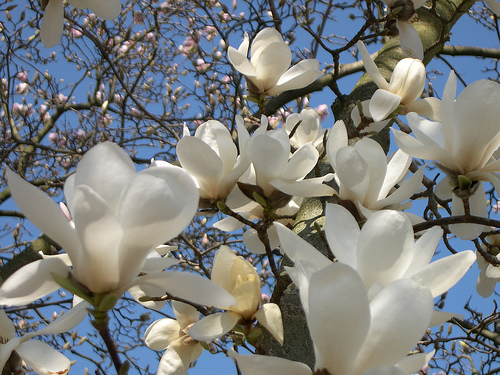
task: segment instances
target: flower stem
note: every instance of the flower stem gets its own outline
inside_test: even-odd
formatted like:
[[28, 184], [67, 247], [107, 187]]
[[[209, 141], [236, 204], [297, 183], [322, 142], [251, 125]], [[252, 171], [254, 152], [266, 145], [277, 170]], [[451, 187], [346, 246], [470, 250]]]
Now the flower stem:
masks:
[[116, 368], [118, 374], [121, 374], [122, 364], [121, 360], [119, 357], [117, 348], [115, 343], [111, 335], [109, 328], [109, 317], [107, 313], [108, 312], [96, 311], [91, 311], [95, 319], [91, 322], [95, 329], [96, 328], [103, 340], [105, 344], [115, 368]]

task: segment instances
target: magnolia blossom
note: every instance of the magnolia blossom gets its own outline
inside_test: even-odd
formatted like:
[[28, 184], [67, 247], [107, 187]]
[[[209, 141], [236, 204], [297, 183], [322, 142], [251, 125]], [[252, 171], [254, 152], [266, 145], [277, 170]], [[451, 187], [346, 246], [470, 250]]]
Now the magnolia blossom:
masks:
[[413, 22], [418, 21], [418, 15], [416, 14], [416, 10], [425, 4], [425, 0], [382, 0], [391, 11], [399, 10], [396, 15], [396, 25], [399, 31], [400, 42], [401, 48], [405, 54], [413, 58], [423, 60], [424, 54], [422, 42], [418, 33], [412, 24]]
[[[405, 204], [399, 203], [407, 200], [420, 189], [424, 170], [423, 167], [408, 179], [403, 181], [408, 172], [408, 168], [412, 160], [410, 156], [399, 150], [388, 159], [379, 143], [366, 137], [356, 142], [353, 146], [349, 146], [348, 134], [344, 122], [339, 119], [329, 133], [327, 144], [327, 156], [335, 172], [335, 178], [339, 189], [338, 196], [343, 200], [349, 200], [355, 203], [361, 214], [367, 217], [373, 212], [384, 208], [401, 209], [409, 208], [411, 202]], [[400, 186], [395, 189], [396, 184]]]
[[315, 59], [307, 59], [300, 62], [289, 69], [292, 58], [290, 47], [284, 42], [280, 33], [275, 28], [265, 28], [258, 33], [252, 41], [250, 59], [249, 61], [247, 57], [250, 42], [247, 33], [238, 50], [232, 47], [228, 47], [228, 58], [236, 70], [245, 75], [247, 84], [247, 89], [250, 95], [258, 98], [262, 95], [273, 96], [285, 91], [305, 87], [322, 75], [319, 69], [319, 61]]
[[[238, 150], [227, 127], [214, 119], [204, 123], [197, 128], [194, 138], [187, 133], [178, 143], [176, 148], [177, 156], [182, 167], [197, 180], [200, 188], [200, 202], [203, 207], [209, 206], [219, 200], [224, 200], [235, 186], [238, 179], [249, 167], [251, 161], [244, 151], [238, 158]], [[245, 150], [244, 140], [248, 139], [248, 133], [244, 126], [242, 117], [238, 116], [237, 120], [240, 145], [240, 150]]]
[[[58, 44], [61, 38], [63, 32], [64, 18], [64, 8], [62, 0], [47, 0], [45, 8], [40, 32], [42, 42], [46, 48], [51, 48]], [[121, 11], [121, 0], [68, 0], [69, 3], [76, 8], [81, 9], [89, 8], [93, 12], [99, 17], [105, 20], [111, 20], [117, 17]]]
[[211, 278], [213, 282], [218, 284], [232, 295], [236, 299], [236, 303], [226, 307], [227, 312], [210, 315], [204, 318], [190, 328], [189, 335], [199, 341], [211, 341], [226, 334], [237, 324], [242, 324], [248, 332], [256, 320], [263, 326], [282, 344], [284, 339], [281, 312], [277, 304], [271, 303], [263, 304], [260, 308], [261, 294], [260, 278], [255, 268], [246, 260], [234, 254], [228, 246], [222, 246], [215, 255]]
[[362, 119], [361, 114], [366, 118], [374, 120], [370, 110], [370, 100], [364, 100], [358, 105], [354, 106], [352, 110], [350, 115], [354, 126], [358, 131], [366, 133], [370, 133], [372, 132], [377, 133], [383, 129], [391, 120], [387, 119], [379, 121], [373, 121], [365, 123], [362, 124]]
[[440, 100], [432, 97], [420, 99], [425, 86], [426, 74], [425, 67], [420, 59], [406, 58], [399, 61], [394, 69], [389, 84], [384, 78], [371, 58], [364, 44], [360, 41], [357, 45], [362, 57], [365, 68], [368, 73], [379, 88], [374, 94], [370, 100], [369, 107], [371, 115], [375, 122], [384, 120], [401, 106], [403, 107], [397, 113], [404, 114], [411, 112], [416, 112], [431, 119], [439, 120], [440, 108]]
[[430, 289], [411, 279], [398, 280], [390, 284], [370, 301], [360, 276], [354, 269], [343, 263], [331, 263], [322, 269], [309, 273], [307, 261], [296, 263], [292, 278], [299, 287], [302, 301], [315, 351], [315, 373], [305, 364], [285, 359], [258, 355], [246, 356], [232, 351], [227, 354], [237, 360], [239, 366], [245, 375], [263, 374], [284, 375], [340, 374], [345, 375], [378, 375], [387, 374], [402, 375], [416, 372], [425, 365], [429, 358], [426, 354], [406, 356], [426, 331], [431, 319], [433, 307], [433, 301]]
[[150, 168], [136, 173], [135, 166], [127, 154], [115, 144], [108, 142], [96, 146], [87, 152], [80, 162], [75, 173], [65, 182], [64, 191], [72, 222], [48, 196], [7, 168], [7, 177], [10, 190], [16, 203], [29, 220], [66, 250], [67, 258], [51, 257], [33, 262], [21, 268], [6, 280], [0, 287], [0, 304], [20, 305], [29, 303], [58, 289], [60, 285], [55, 280], [73, 285], [72, 289], [79, 289], [82, 297], [92, 301], [93, 295], [100, 294], [119, 296], [131, 286], [143, 283], [156, 286], [187, 299], [200, 297], [204, 301], [205, 288], [220, 292], [222, 306], [234, 299], [221, 288], [202, 277], [180, 272], [153, 272], [147, 275], [138, 277], [139, 273], [145, 268], [148, 256], [158, 246], [180, 233], [189, 223], [196, 212], [199, 197], [195, 181], [181, 168], [167, 165]]
[[299, 113], [294, 113], [288, 116], [286, 120], [285, 129], [289, 135], [290, 143], [292, 146], [298, 149], [308, 143], [316, 144], [316, 140], [321, 140], [324, 133], [324, 131], [321, 126], [320, 117], [317, 111], [310, 107], [307, 107]]
[[[397, 280], [409, 278], [427, 286], [434, 297], [441, 295], [458, 282], [475, 260], [474, 252], [467, 250], [430, 263], [442, 234], [442, 229], [435, 227], [424, 234], [415, 243], [411, 222], [402, 212], [391, 210], [378, 211], [368, 218], [362, 229], [348, 210], [338, 204], [328, 204], [326, 208], [325, 233], [331, 250], [340, 263], [344, 263], [357, 270], [371, 299], [379, 293], [384, 287]], [[322, 269], [332, 262], [311, 245], [284, 226], [278, 225], [277, 229], [283, 251], [295, 262], [308, 262], [313, 269]]]
[[199, 342], [188, 335], [188, 331], [192, 325], [199, 321], [199, 313], [194, 307], [174, 300], [172, 303], [174, 314], [177, 320], [167, 318], [154, 321], [148, 328], [144, 336], [144, 340], [147, 346], [154, 350], [166, 350], [160, 361], [157, 374], [170, 374], [181, 375], [186, 374], [191, 362], [195, 361], [203, 353], [203, 347]]
[[[443, 199], [453, 198], [452, 205], [452, 215], [463, 215], [465, 211], [463, 199], [468, 199], [469, 213], [478, 216], [487, 217], [487, 208], [484, 187], [480, 181], [487, 181], [493, 184], [496, 190], [500, 192], [500, 180], [495, 173], [500, 171], [500, 160], [495, 160], [492, 156], [500, 145], [500, 127], [497, 122], [500, 117], [500, 84], [486, 80], [477, 81], [466, 87], [456, 100], [456, 76], [452, 70], [443, 94], [441, 114], [442, 123], [430, 122], [413, 113], [407, 115], [408, 122], [416, 138], [402, 132], [393, 129], [397, 145], [405, 152], [414, 157], [436, 161], [439, 167], [447, 176], [436, 185], [436, 194]], [[450, 225], [451, 231], [463, 239], [474, 239], [486, 228], [482, 225], [464, 224]]]
[[71, 361], [66, 357], [45, 343], [39, 340], [32, 340], [33, 337], [48, 334], [57, 334], [71, 330], [83, 320], [87, 314], [88, 303], [80, 300], [74, 307], [40, 330], [28, 333], [21, 337], [15, 337], [15, 327], [13, 323], [8, 317], [4, 310], [0, 310], [0, 370], [4, 368], [14, 350], [28, 366], [35, 372], [42, 375], [49, 374], [67, 374], [70, 368]]
[[[485, 298], [491, 296], [496, 286], [497, 282], [500, 282], [500, 267], [493, 265], [486, 261], [482, 255], [478, 252], [476, 252], [477, 258], [477, 264], [480, 271], [477, 282], [476, 287], [478, 294]], [[498, 251], [500, 244], [500, 235], [496, 234], [497, 235], [491, 235], [486, 237], [487, 241], [492, 245], [494, 250]], [[500, 252], [495, 255], [490, 255], [500, 262]], [[489, 251], [483, 243], [482, 246], [485, 251]]]

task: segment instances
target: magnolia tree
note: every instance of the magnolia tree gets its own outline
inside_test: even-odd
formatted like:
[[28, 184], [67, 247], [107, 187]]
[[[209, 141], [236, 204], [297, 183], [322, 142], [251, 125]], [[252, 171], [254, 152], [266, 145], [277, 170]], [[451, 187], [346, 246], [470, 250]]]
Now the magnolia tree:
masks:
[[[495, 302], [496, 284], [500, 279], [500, 222], [497, 218], [500, 164], [500, 51], [499, 2], [390, 0], [343, 3], [328, 1], [250, 1], [30, 0], [26, 3], [2, 0], [0, 30], [3, 57], [0, 62], [0, 99], [1, 213], [0, 314], [0, 367], [3, 375], [30, 373], [163, 374], [209, 373], [196, 364], [200, 355], [211, 356], [215, 373], [298, 375], [494, 374], [500, 372], [500, 313]], [[480, 46], [456, 46], [451, 34], [466, 35], [465, 28], [473, 28]]]

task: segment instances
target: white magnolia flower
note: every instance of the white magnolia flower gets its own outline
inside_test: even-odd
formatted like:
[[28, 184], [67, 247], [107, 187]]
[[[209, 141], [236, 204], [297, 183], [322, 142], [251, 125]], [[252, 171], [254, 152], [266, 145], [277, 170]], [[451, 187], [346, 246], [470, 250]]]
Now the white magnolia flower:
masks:
[[238, 179], [248, 168], [250, 164], [250, 160], [245, 150], [244, 141], [249, 137], [242, 118], [238, 115], [237, 120], [241, 154], [238, 158], [238, 152], [231, 135], [226, 127], [218, 121], [211, 120], [200, 125], [196, 130], [195, 136], [184, 136], [178, 143], [176, 149], [178, 159], [183, 169], [196, 179], [200, 188], [200, 197], [202, 206], [209, 206], [215, 202], [226, 198], [234, 187]]
[[[392, 374], [403, 375], [416, 372], [429, 360], [425, 353], [411, 356], [409, 362], [407, 355], [425, 332], [430, 322], [433, 309], [433, 301], [429, 288], [409, 279], [395, 281], [386, 287], [370, 301], [361, 278], [353, 268], [340, 262], [332, 263], [321, 269], [314, 272], [309, 272], [307, 262], [297, 262], [291, 279], [300, 287], [301, 298], [315, 350], [315, 374], [370, 375]], [[231, 351], [229, 355], [237, 360], [238, 364], [245, 375], [269, 374], [278, 375], [312, 375], [313, 371], [305, 364], [280, 358], [256, 355], [247, 356]]]
[[[412, 203], [404, 204], [400, 203], [407, 200], [421, 188], [424, 169], [422, 168], [408, 179], [403, 181], [408, 173], [408, 168], [412, 160], [410, 156], [399, 150], [388, 159], [379, 143], [366, 137], [357, 142], [353, 146], [349, 146], [348, 134], [344, 122], [339, 119], [329, 133], [327, 143], [327, 156], [335, 172], [335, 178], [339, 189], [338, 196], [342, 199], [354, 202], [361, 214], [367, 217], [374, 211], [389, 208], [401, 210], [409, 207]], [[400, 186], [395, 189], [396, 184]]]
[[33, 337], [48, 334], [57, 334], [71, 330], [77, 325], [86, 317], [89, 304], [85, 301], [79, 301], [74, 307], [40, 330], [28, 333], [21, 337], [15, 337], [15, 327], [13, 323], [8, 317], [4, 310], [0, 310], [0, 369], [4, 368], [14, 350], [30, 368], [35, 372], [42, 375], [51, 374], [59, 374], [63, 375], [69, 372], [71, 361], [62, 354], [45, 343], [39, 340], [32, 340]]
[[[485, 298], [491, 296], [495, 289], [497, 282], [500, 282], [500, 267], [493, 265], [486, 261], [480, 253], [476, 251], [477, 260], [477, 264], [480, 271], [477, 282], [476, 287], [478, 294]], [[496, 234], [497, 235], [491, 235], [486, 237], [487, 241], [498, 251], [500, 244], [500, 235]], [[500, 252], [494, 257], [500, 262]], [[486, 252], [487, 250], [486, 245], [482, 244], [481, 245]], [[492, 257], [495, 255], [491, 255]]]
[[123, 292], [134, 285], [145, 284], [161, 287], [166, 291], [191, 300], [200, 297], [206, 302], [203, 290], [213, 288], [220, 292], [222, 306], [234, 299], [209, 280], [190, 274], [179, 272], [153, 272], [145, 276], [137, 277], [146, 265], [148, 256], [157, 247], [177, 235], [189, 224], [197, 209], [199, 196], [195, 181], [181, 168], [169, 165], [150, 168], [136, 173], [135, 166], [127, 154], [115, 144], [107, 141], [89, 150], [81, 160], [74, 175], [67, 179], [64, 189], [66, 199], [73, 221], [69, 220], [52, 199], [8, 169], [7, 178], [12, 197], [29, 220], [64, 249], [69, 259], [51, 257], [33, 262], [23, 267], [7, 279], [0, 287], [0, 304], [19, 305], [29, 303], [54, 291], [61, 287], [54, 280], [52, 273], [67, 279], [71, 271], [76, 283], [91, 294], [112, 294], [119, 297]]
[[[64, 8], [62, 0], [48, 0], [44, 10], [44, 14], [40, 31], [42, 43], [48, 48], [52, 48], [58, 44], [62, 36], [64, 23]], [[89, 8], [93, 12], [100, 18], [107, 20], [111, 20], [117, 18], [121, 11], [121, 0], [68, 0], [69, 3], [76, 8], [81, 9]]]
[[368, 133], [377, 133], [383, 129], [391, 120], [387, 119], [379, 121], [374, 121], [367, 124], [363, 124], [363, 128], [360, 128], [362, 121], [360, 110], [361, 109], [362, 113], [365, 118], [371, 118], [373, 121], [373, 116], [370, 111], [370, 100], [365, 100], [360, 103], [362, 108], [359, 108], [358, 105], [354, 106], [350, 114], [354, 127], [361, 132]]
[[247, 57], [249, 46], [249, 38], [247, 34], [237, 51], [234, 47], [228, 47], [228, 58], [236, 70], [246, 76], [247, 88], [251, 96], [258, 97], [262, 95], [273, 96], [285, 91], [305, 87], [317, 79], [322, 74], [319, 70], [319, 62], [315, 59], [309, 59], [303, 60], [289, 69], [292, 58], [290, 47], [284, 42], [280, 33], [275, 28], [265, 28], [258, 33], [252, 42], [251, 49], [250, 62]]
[[377, 122], [385, 119], [400, 106], [402, 107], [398, 114], [406, 114], [410, 112], [416, 112], [424, 116], [434, 120], [440, 120], [440, 100], [436, 98], [432, 97], [420, 99], [425, 86], [426, 74], [425, 67], [420, 59], [406, 58], [399, 61], [394, 69], [389, 84], [385, 79], [370, 56], [364, 44], [360, 41], [357, 45], [362, 57], [365, 68], [367, 72], [379, 88], [374, 94], [370, 100], [369, 107], [372, 118]]
[[203, 352], [203, 347], [199, 342], [188, 335], [188, 331], [192, 325], [199, 321], [199, 313], [194, 307], [177, 301], [172, 301], [172, 305], [175, 316], [177, 320], [166, 318], [157, 320], [148, 327], [144, 336], [144, 340], [147, 346], [154, 350], [166, 350], [160, 361], [157, 374], [169, 374], [182, 375], [186, 374], [191, 362], [195, 361]]
[[261, 281], [256, 269], [246, 260], [234, 254], [228, 246], [222, 246], [215, 255], [211, 279], [227, 291], [236, 299], [236, 303], [225, 307], [228, 311], [207, 316], [191, 327], [189, 331], [190, 336], [200, 341], [211, 341], [229, 332], [236, 324], [240, 324], [246, 329], [250, 330], [257, 319], [282, 345], [284, 339], [281, 312], [278, 305], [271, 303], [267, 303], [260, 306], [261, 298]]
[[[348, 210], [338, 204], [328, 204], [326, 208], [325, 233], [331, 250], [340, 263], [344, 263], [356, 269], [362, 279], [370, 299], [377, 295], [384, 287], [397, 280], [409, 278], [429, 287], [433, 297], [439, 296], [458, 282], [475, 260], [474, 252], [467, 250], [430, 263], [443, 232], [438, 226], [428, 231], [415, 242], [411, 223], [407, 217], [399, 211], [385, 210], [377, 212], [368, 218], [362, 229]], [[277, 229], [283, 251], [295, 262], [307, 262], [316, 269], [322, 269], [332, 262], [311, 245], [284, 226], [277, 225]]]
[[298, 149], [308, 143], [312, 143], [316, 146], [316, 141], [321, 141], [324, 131], [321, 126], [320, 118], [317, 111], [311, 107], [307, 107], [300, 112], [291, 114], [286, 118], [285, 129], [289, 135], [290, 143], [292, 146]]
[[423, 60], [424, 58], [424, 54], [422, 42], [418, 33], [412, 24], [413, 22], [418, 21], [418, 15], [416, 14], [416, 10], [425, 4], [425, 0], [383, 0], [383, 1], [389, 9], [389, 11], [393, 11], [399, 8], [399, 11], [396, 16], [396, 25], [399, 31], [399, 35], [401, 48], [406, 55], [412, 58]]
[[[414, 157], [436, 161], [441, 170], [448, 175], [436, 186], [436, 194], [444, 199], [452, 198], [452, 215], [464, 215], [463, 198], [468, 198], [471, 215], [487, 217], [486, 199], [483, 184], [479, 181], [487, 181], [493, 184], [496, 190], [500, 192], [500, 180], [495, 173], [500, 171], [500, 160], [495, 160], [492, 156], [500, 145], [500, 128], [498, 120], [500, 116], [500, 84], [486, 80], [477, 81], [466, 87], [456, 100], [456, 76], [452, 70], [445, 88], [442, 101], [442, 123], [435, 123], [421, 118], [415, 113], [408, 114], [407, 119], [415, 137], [393, 129], [397, 145], [405, 152]], [[464, 239], [474, 239], [485, 229], [483, 225], [463, 224], [450, 225], [452, 232]]]

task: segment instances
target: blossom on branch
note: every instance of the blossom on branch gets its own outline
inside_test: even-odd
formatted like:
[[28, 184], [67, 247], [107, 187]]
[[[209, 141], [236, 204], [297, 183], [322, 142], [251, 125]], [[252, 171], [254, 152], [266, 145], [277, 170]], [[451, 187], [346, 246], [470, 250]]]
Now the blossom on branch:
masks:
[[238, 49], [231, 47], [228, 48], [228, 57], [233, 67], [246, 77], [247, 89], [250, 96], [258, 98], [262, 95], [267, 96], [273, 96], [285, 91], [302, 88], [310, 84], [323, 74], [319, 69], [319, 61], [315, 59], [309, 59], [303, 60], [289, 69], [292, 59], [292, 53], [287, 43], [285, 43], [280, 33], [275, 28], [265, 28], [258, 33], [253, 40], [251, 46], [250, 61], [247, 57], [250, 41], [247, 33]]
[[144, 336], [144, 340], [147, 346], [154, 350], [166, 350], [160, 361], [157, 374], [169, 374], [182, 375], [186, 374], [191, 362], [195, 361], [203, 352], [203, 347], [199, 342], [188, 335], [188, 331], [195, 323], [199, 321], [199, 313], [194, 307], [181, 302], [172, 301], [172, 307], [177, 320], [166, 318], [154, 321], [147, 329]]
[[66, 180], [64, 191], [72, 221], [62, 212], [56, 203], [45, 194], [7, 168], [7, 177], [10, 190], [16, 203], [29, 220], [61, 246], [67, 254], [67, 258], [54, 256], [30, 263], [13, 274], [0, 286], [0, 304], [19, 305], [29, 303], [59, 289], [60, 283], [95, 305], [109, 301], [107, 306], [94, 306], [106, 310], [111, 308], [124, 291], [135, 285], [144, 284], [161, 287], [163, 291], [200, 303], [207, 302], [204, 293], [214, 287], [214, 293], [219, 292], [220, 300], [210, 300], [222, 306], [234, 299], [223, 290], [205, 278], [191, 274], [179, 272], [154, 272], [139, 277], [149, 256], [157, 247], [180, 233], [191, 221], [197, 209], [199, 196], [195, 181], [181, 168], [170, 165], [157, 166], [137, 172], [131, 159], [119, 146], [109, 141], [90, 149], [81, 160], [75, 173]]
[[[62, 36], [64, 24], [64, 6], [62, 0], [45, 0], [44, 14], [43, 17], [40, 32], [42, 42], [46, 48], [52, 48], [58, 44]], [[81, 9], [89, 8], [93, 12], [100, 18], [107, 20], [111, 20], [117, 18], [121, 11], [121, 0], [68, 0], [69, 3], [76, 8]]]
[[[432, 122], [421, 118], [415, 113], [408, 113], [407, 119], [415, 137], [393, 129], [397, 145], [405, 152], [413, 157], [436, 161], [438, 167], [447, 175], [436, 186], [436, 194], [443, 199], [452, 199], [452, 212], [453, 216], [467, 214], [483, 217], [487, 217], [487, 205], [484, 187], [481, 181], [487, 181], [493, 184], [496, 190], [500, 192], [500, 180], [496, 173], [500, 171], [500, 160], [495, 160], [493, 154], [500, 145], [500, 128], [498, 119], [500, 118], [500, 84], [492, 81], [482, 80], [473, 83], [466, 87], [456, 100], [456, 76], [452, 70], [443, 94], [441, 113], [442, 123]], [[470, 224], [452, 224], [449, 228], [462, 239], [474, 239], [486, 228], [482, 225]]]
[[258, 321], [263, 326], [282, 344], [284, 339], [281, 313], [279, 306], [273, 303], [267, 303], [260, 306], [261, 298], [261, 281], [256, 269], [246, 260], [234, 254], [228, 246], [222, 246], [215, 255], [211, 279], [231, 294], [236, 299], [236, 303], [225, 307], [228, 311], [207, 316], [191, 327], [189, 335], [199, 341], [211, 341], [224, 335], [232, 329], [237, 324], [242, 325], [247, 334], [251, 332], [254, 322]]
[[362, 57], [365, 68], [367, 72], [379, 88], [373, 95], [370, 100], [369, 107], [371, 115], [375, 122], [382, 121], [395, 112], [399, 114], [406, 114], [410, 112], [416, 112], [424, 116], [434, 120], [440, 120], [440, 100], [436, 98], [432, 97], [420, 99], [425, 86], [426, 73], [424, 65], [420, 59], [407, 58], [400, 60], [394, 69], [389, 84], [385, 79], [370, 56], [364, 44], [360, 41], [357, 45]]
[[310, 107], [308, 107], [303, 109], [300, 113], [295, 113], [291, 114], [286, 118], [285, 129], [288, 133], [291, 145], [297, 149], [308, 143], [311, 143], [316, 146], [317, 141], [321, 141], [324, 131], [321, 126], [320, 117], [317, 111]]

